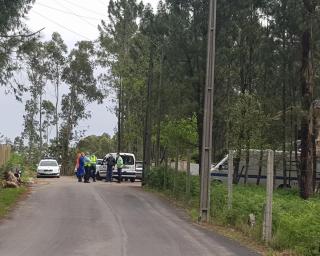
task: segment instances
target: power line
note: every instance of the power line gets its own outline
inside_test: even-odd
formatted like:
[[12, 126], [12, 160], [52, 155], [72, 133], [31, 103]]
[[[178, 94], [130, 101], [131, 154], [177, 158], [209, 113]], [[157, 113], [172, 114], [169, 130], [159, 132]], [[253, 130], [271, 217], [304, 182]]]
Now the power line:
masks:
[[87, 16], [79, 15], [75, 13], [67, 11], [53, 7], [40, 3], [38, 3], [36, 4], [53, 10], [61, 12], [67, 14], [71, 14], [75, 16], [87, 19], [97, 20], [101, 21], [99, 20], [102, 20], [94, 17], [91, 17]]
[[[83, 18], [79, 17], [77, 17], [87, 23], [89, 25], [95, 28], [96, 30], [97, 26], [89, 22]], [[69, 8], [64, 6], [63, 4], [59, 3], [57, 4], [59, 4], [64, 8], [68, 9], [71, 13], [77, 16], [74, 12], [72, 12]]]
[[105, 16], [105, 14], [97, 12], [96, 11], [82, 6], [75, 3], [71, 2], [67, 0], [63, 0], [66, 2], [70, 4], [71, 5], [72, 5], [76, 6], [82, 9], [99, 15]]
[[46, 19], [52, 23], [53, 23], [62, 28], [66, 30], [83, 38], [90, 41], [92, 40], [87, 37], [83, 35], [68, 28], [64, 26], [49, 18], [33, 10], [34, 13], [40, 16], [45, 19]]

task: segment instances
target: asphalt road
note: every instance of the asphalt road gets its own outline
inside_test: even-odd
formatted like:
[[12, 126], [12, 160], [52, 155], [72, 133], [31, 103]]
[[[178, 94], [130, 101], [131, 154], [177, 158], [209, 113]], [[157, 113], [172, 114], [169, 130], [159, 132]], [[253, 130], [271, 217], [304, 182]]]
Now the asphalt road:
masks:
[[200, 256], [259, 255], [230, 240], [190, 223], [182, 211], [172, 207], [164, 200], [141, 190], [138, 183], [109, 184], [102, 182], [86, 184], [77, 182], [72, 178], [61, 178], [59, 179], [41, 179], [39, 184], [35, 185], [31, 194], [28, 199], [20, 203], [8, 219], [3, 220], [0, 224], [0, 255], [7, 256], [102, 256]]

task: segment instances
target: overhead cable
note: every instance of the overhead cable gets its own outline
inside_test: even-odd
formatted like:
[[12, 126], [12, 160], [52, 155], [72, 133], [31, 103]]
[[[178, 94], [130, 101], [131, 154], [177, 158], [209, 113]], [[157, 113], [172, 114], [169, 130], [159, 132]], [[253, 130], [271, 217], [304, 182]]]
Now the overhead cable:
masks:
[[60, 9], [50, 6], [46, 5], [47, 4], [38, 3], [36, 4], [53, 10], [61, 12], [67, 14], [71, 14], [75, 16], [87, 19], [97, 20], [101, 20], [101, 19], [94, 17], [85, 16], [77, 14], [76, 13], [67, 11]]
[[107, 15], [99, 12], [97, 12], [94, 10], [84, 7], [73, 2], [71, 2], [68, 0], [64, 0], [64, 2], [66, 2], [70, 4], [71, 5], [77, 6], [77, 7], [87, 11], [93, 13], [103, 16], [105, 16]]
[[40, 16], [45, 19], [58, 26], [66, 30], [83, 38], [90, 41], [92, 40], [86, 36], [83, 35], [66, 27], [47, 17], [39, 13], [34, 10], [32, 11], [39, 16]]

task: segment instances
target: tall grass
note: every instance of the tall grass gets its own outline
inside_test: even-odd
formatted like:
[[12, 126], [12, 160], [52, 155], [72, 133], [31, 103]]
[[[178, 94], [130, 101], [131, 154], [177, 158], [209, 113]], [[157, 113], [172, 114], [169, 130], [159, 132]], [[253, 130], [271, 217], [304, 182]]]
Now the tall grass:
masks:
[[0, 218], [5, 216], [13, 205], [15, 204], [18, 199], [27, 189], [25, 187], [21, 187], [19, 188], [8, 188], [6, 189], [0, 188]]

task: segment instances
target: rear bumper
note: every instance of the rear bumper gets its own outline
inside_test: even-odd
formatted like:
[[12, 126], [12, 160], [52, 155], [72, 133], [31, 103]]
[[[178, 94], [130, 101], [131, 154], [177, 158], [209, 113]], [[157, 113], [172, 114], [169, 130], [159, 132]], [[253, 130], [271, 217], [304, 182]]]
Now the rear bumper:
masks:
[[[121, 177], [126, 178], [137, 178], [136, 173], [137, 172], [132, 172], [124, 171], [121, 173]], [[100, 170], [96, 173], [101, 177], [106, 177], [106, 171], [104, 170]], [[112, 176], [112, 177], [116, 178], [118, 177], [118, 173], [117, 171], [113, 171]]]
[[[136, 178], [136, 172], [134, 172], [122, 171], [121, 176], [123, 178]], [[113, 172], [113, 175], [112, 176], [116, 178], [118, 177], [118, 172]]]

